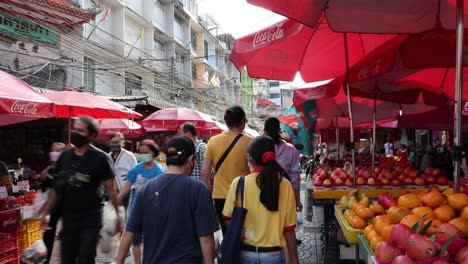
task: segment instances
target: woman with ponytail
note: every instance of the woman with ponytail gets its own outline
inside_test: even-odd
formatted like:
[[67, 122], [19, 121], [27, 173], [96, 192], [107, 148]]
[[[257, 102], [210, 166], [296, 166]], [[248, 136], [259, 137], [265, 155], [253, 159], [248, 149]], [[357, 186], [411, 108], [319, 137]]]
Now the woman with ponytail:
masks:
[[[283, 177], [284, 171], [276, 160], [275, 145], [272, 139], [268, 137], [262, 136], [253, 139], [247, 148], [247, 160], [252, 173], [245, 176], [244, 191], [244, 202], [242, 206], [248, 210], [244, 224], [241, 248], [241, 263], [285, 263], [285, 247], [287, 247], [290, 263], [299, 263], [298, 259], [295, 230], [296, 224], [296, 211], [294, 191], [289, 181]], [[228, 221], [232, 215], [233, 207], [242, 205], [235, 203], [237, 184], [240, 178], [235, 178], [230, 187], [223, 212], [224, 217]]]

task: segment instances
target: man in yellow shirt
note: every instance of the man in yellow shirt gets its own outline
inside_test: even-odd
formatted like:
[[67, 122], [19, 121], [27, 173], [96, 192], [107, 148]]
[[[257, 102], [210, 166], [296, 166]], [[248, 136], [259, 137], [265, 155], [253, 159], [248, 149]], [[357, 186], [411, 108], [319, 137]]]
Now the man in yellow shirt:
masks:
[[[224, 120], [228, 128], [228, 131], [211, 138], [208, 143], [205, 153], [202, 170], [201, 179], [209, 188], [210, 184], [210, 174], [212, 167], [215, 171], [213, 191], [213, 198], [215, 203], [216, 211], [224, 234], [226, 227], [222, 213], [229, 188], [234, 178], [243, 175], [248, 175], [250, 172], [246, 159], [247, 147], [252, 138], [241, 133], [246, 127], [247, 121], [244, 110], [239, 106], [232, 106], [225, 111], [224, 116]], [[231, 144], [233, 144], [234, 140], [238, 140], [227, 155], [224, 154]], [[222, 155], [226, 155], [223, 162]]]

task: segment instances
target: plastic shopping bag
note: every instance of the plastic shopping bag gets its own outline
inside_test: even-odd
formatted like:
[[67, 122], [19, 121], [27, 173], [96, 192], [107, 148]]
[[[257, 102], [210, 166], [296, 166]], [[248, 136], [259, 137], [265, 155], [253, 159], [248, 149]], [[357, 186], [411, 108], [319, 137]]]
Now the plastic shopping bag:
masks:
[[[103, 209], [103, 227], [101, 230], [101, 236], [105, 234], [106, 235], [112, 237], [117, 234], [116, 225], [117, 217], [114, 206], [113, 206], [111, 202], [106, 202]], [[120, 206], [119, 209], [120, 222], [125, 224], [125, 210], [123, 206]]]
[[47, 190], [44, 192], [43, 193], [40, 189], [36, 194], [36, 197], [32, 206], [33, 210], [33, 214], [32, 218], [40, 218], [45, 208], [45, 205], [48, 199], [49, 194], [49, 190]]
[[21, 263], [28, 264], [40, 264], [45, 262], [47, 258], [47, 249], [42, 239], [40, 239], [35, 242], [29, 247], [24, 250], [21, 254], [20, 259], [21, 259]]

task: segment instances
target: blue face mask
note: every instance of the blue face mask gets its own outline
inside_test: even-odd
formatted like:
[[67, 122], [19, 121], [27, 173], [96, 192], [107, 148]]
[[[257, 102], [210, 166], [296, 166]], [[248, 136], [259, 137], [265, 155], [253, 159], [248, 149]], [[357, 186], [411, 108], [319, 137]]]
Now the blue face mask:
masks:
[[153, 158], [151, 154], [137, 154], [136, 156], [137, 162], [142, 162], [147, 163], [153, 161]]

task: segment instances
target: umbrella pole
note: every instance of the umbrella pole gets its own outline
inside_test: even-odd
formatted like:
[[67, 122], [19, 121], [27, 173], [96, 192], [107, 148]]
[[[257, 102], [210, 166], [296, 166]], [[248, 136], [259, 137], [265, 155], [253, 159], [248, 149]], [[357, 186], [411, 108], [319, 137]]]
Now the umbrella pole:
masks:
[[338, 122], [337, 118], [335, 118], [336, 127], [335, 130], [336, 136], [335, 134], [336, 138], [336, 146], [337, 156], [337, 160], [338, 160], [340, 155], [339, 154], [340, 147], [339, 142], [339, 135], [340, 137]]
[[373, 126], [372, 143], [371, 148], [372, 146], [372, 171], [374, 171], [375, 165], [375, 155], [376, 149], [375, 145], [376, 139], [376, 102], [374, 99], [373, 104]]
[[353, 185], [355, 189], [356, 187], [356, 180], [355, 165], [354, 136], [353, 123], [352, 106], [352, 102], [351, 98], [350, 89], [347, 78], [349, 67], [348, 47], [347, 38], [347, 34], [343, 32], [344, 42], [345, 63], [346, 65], [346, 74], [345, 85], [347, 92], [348, 111], [350, 126], [350, 137], [351, 149], [352, 165]]
[[463, 68], [462, 64], [463, 58], [463, 50], [464, 28], [464, 18], [463, 14], [464, 6], [464, 0], [457, 0], [457, 12], [456, 45], [456, 72], [455, 95], [455, 110], [454, 116], [455, 120], [454, 139], [454, 153], [453, 157], [454, 161], [454, 192], [459, 192], [459, 183], [461, 158], [461, 129], [462, 107], [463, 74]]
[[69, 116], [68, 123], [68, 143], [71, 144], [71, 126], [72, 128], [71, 120], [71, 116]]

